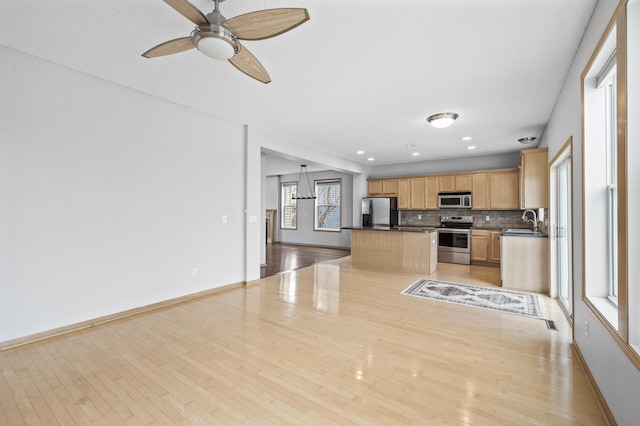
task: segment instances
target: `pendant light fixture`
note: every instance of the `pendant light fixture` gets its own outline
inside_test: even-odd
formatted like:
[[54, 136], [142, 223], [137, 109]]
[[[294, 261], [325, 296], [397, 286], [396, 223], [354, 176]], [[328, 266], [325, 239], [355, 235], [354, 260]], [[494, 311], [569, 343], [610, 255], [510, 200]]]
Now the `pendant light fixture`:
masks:
[[[307, 165], [302, 164], [299, 176], [297, 183], [297, 188], [296, 195], [292, 198], [297, 200], [304, 199], [315, 199], [317, 198], [315, 193], [312, 189], [307, 169], [306, 170]], [[301, 185], [301, 180], [303, 173], [305, 174], [307, 183], [308, 192], [302, 191], [303, 187]]]

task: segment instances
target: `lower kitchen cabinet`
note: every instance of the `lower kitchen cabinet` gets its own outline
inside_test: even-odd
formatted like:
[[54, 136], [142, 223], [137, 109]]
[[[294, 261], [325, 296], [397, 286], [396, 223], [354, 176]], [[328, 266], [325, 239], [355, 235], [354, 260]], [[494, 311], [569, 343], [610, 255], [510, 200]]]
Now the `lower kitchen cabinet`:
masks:
[[472, 229], [471, 232], [471, 261], [475, 263], [482, 263], [493, 264], [497, 267], [500, 263], [500, 242], [501, 230], [494, 230]]
[[501, 271], [502, 287], [507, 288], [534, 292], [548, 294], [549, 290], [548, 263], [548, 258], [549, 250], [547, 237], [527, 237], [506, 235], [502, 236], [501, 267]]
[[494, 231], [490, 231], [489, 243], [490, 247], [490, 251], [489, 262], [495, 263], [499, 264], [501, 259], [501, 231], [497, 230]]

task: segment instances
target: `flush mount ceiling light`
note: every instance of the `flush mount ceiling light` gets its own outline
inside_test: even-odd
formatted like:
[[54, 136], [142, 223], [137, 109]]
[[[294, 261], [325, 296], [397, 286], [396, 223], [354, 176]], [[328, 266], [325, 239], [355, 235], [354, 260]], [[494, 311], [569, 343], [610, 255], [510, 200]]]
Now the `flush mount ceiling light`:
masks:
[[533, 143], [536, 139], [536, 137], [526, 137], [518, 139], [518, 143], [519, 142], [522, 144], [528, 144]]
[[458, 113], [446, 112], [444, 113], [440, 113], [429, 116], [427, 120], [433, 127], [440, 128], [444, 128], [450, 126], [458, 117]]

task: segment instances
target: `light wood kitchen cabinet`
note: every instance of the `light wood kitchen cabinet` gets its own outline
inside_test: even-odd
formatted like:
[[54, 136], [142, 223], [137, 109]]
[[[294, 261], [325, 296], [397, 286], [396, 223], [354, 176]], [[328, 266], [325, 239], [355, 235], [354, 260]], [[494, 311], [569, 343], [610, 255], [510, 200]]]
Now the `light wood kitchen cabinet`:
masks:
[[501, 278], [503, 287], [517, 290], [521, 290], [547, 294], [549, 293], [548, 258], [549, 250], [547, 237], [526, 237], [505, 235], [502, 238]]
[[501, 256], [501, 238], [502, 230], [490, 230], [489, 241], [490, 251], [489, 262], [496, 263], [500, 264]]
[[521, 167], [520, 190], [520, 209], [549, 208], [549, 181], [548, 158], [548, 148], [536, 148], [536, 149], [521, 150]]
[[498, 264], [500, 263], [500, 242], [501, 230], [492, 230], [472, 229], [471, 234], [471, 262]]
[[367, 193], [369, 197], [394, 197], [398, 196], [397, 179], [375, 179], [368, 181], [367, 189]]
[[411, 202], [410, 179], [397, 179], [397, 192], [398, 202], [397, 206], [399, 210], [407, 210], [411, 208]]
[[438, 178], [434, 176], [428, 176], [424, 178], [425, 180], [425, 209], [438, 209]]
[[351, 243], [351, 262], [353, 266], [423, 274], [430, 274], [436, 271], [437, 265], [437, 232], [399, 232], [391, 231], [359, 230], [353, 229]]
[[503, 171], [489, 172], [489, 184], [490, 200], [489, 205], [491, 209], [504, 210], [517, 210], [519, 207], [519, 174], [517, 169], [512, 170], [507, 170]]
[[458, 174], [454, 175], [455, 181], [455, 191], [460, 192], [472, 191], [472, 173], [466, 173], [464, 174]]
[[509, 169], [496, 171], [478, 172], [472, 174], [472, 209], [481, 210], [491, 210], [519, 209], [519, 178], [517, 169]]
[[426, 210], [426, 199], [425, 178], [421, 177], [416, 178], [402, 179], [397, 179], [398, 197], [398, 209], [403, 210]]
[[382, 195], [383, 192], [382, 187], [382, 180], [369, 180], [367, 183], [367, 193], [369, 197], [383, 196]]
[[474, 173], [472, 176], [472, 209], [485, 210], [489, 209], [490, 207], [489, 174], [485, 172], [481, 173]]
[[489, 231], [485, 230], [478, 230], [472, 229], [471, 234], [471, 262], [488, 262], [489, 256]]
[[438, 176], [438, 188], [439, 192], [463, 192], [472, 190], [472, 173], [463, 173], [465, 174], [445, 175]]
[[442, 175], [444, 176], [439, 176], [437, 177], [438, 181], [438, 191], [441, 192], [455, 192], [455, 181], [453, 175]]
[[425, 178], [419, 177], [421, 178], [411, 178], [409, 184], [410, 182], [410, 209], [415, 210], [425, 210], [425, 200], [426, 196], [425, 187]]

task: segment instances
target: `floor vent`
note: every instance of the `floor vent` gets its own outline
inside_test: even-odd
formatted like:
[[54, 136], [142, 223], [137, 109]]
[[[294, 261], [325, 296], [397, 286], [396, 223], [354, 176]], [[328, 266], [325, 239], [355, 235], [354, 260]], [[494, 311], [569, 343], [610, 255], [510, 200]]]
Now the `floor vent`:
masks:
[[548, 329], [553, 330], [558, 330], [556, 326], [554, 321], [550, 320], [545, 320], [546, 324]]

